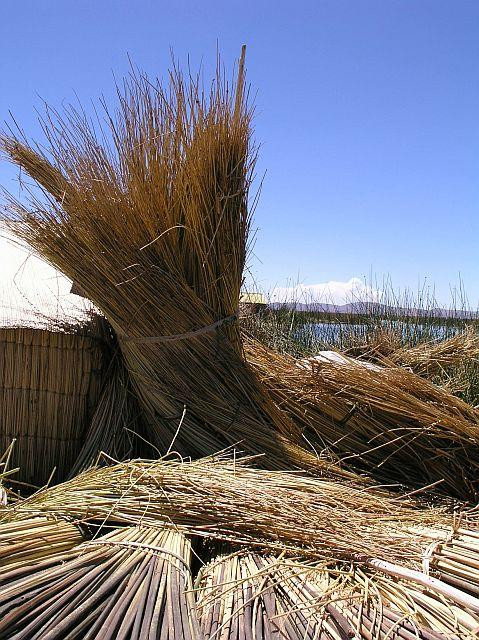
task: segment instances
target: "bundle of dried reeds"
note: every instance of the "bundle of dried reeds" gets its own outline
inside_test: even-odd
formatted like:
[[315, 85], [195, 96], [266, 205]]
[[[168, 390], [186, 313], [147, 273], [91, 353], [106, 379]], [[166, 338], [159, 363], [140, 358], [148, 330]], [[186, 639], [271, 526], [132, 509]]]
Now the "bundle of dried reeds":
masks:
[[[324, 589], [321, 593], [316, 589], [313, 600], [307, 578], [312, 569], [280, 558], [245, 552], [219, 556], [199, 572], [195, 586], [197, 594], [197, 605], [201, 628], [206, 639], [221, 638], [243, 640], [254, 638], [284, 638], [290, 640], [312, 640], [318, 638], [337, 640], [354, 636], [354, 629], [335, 604], [338, 588]], [[317, 580], [323, 577], [325, 583], [329, 576], [327, 569], [321, 573], [315, 566], [314, 573]]]
[[397, 367], [366, 367], [354, 360], [342, 356], [341, 363], [312, 359], [309, 366], [300, 366], [293, 358], [273, 352], [257, 342], [245, 338], [245, 348], [248, 361], [258, 374], [277, 405], [291, 416], [309, 440], [339, 455], [343, 463], [367, 471], [384, 483], [396, 482], [417, 487], [434, 484], [434, 489], [462, 499], [476, 499], [479, 474], [479, 412], [468, 404], [441, 388], [403, 368]]
[[79, 527], [64, 519], [40, 517], [14, 522], [5, 522], [0, 524], [0, 584], [5, 586], [5, 577], [11, 578], [15, 570], [32, 565], [39, 566], [42, 560], [48, 560], [47, 564], [56, 562], [58, 557], [82, 542], [84, 538]]
[[108, 467], [89, 470], [65, 483], [42, 491], [7, 508], [3, 519], [16, 519], [51, 513], [70, 517], [77, 521], [91, 524], [101, 522], [174, 526], [191, 534], [274, 550], [283, 550], [308, 557], [359, 560], [377, 557], [394, 562], [409, 562], [411, 566], [419, 567], [424, 548], [430, 544], [429, 530], [422, 535], [420, 528], [444, 528], [442, 540], [448, 535], [452, 519], [439, 508], [418, 509], [415, 504], [379, 491], [300, 475], [292, 472], [258, 470], [247, 466], [248, 460], [223, 459], [219, 457], [189, 462], [165, 461], [133, 461]]
[[0, 638], [21, 640], [80, 640], [97, 639], [136, 640], [150, 638], [197, 640], [202, 637], [197, 623], [190, 568], [191, 548], [189, 541], [178, 532], [139, 527], [120, 529], [81, 545], [63, 555], [61, 561], [47, 568], [24, 567], [3, 576], [5, 584], [0, 593]]
[[469, 361], [479, 362], [479, 336], [471, 326], [449, 339], [423, 343], [411, 348], [399, 348], [390, 353], [388, 357], [391, 362], [409, 368], [419, 375], [429, 377], [435, 376]]
[[[71, 110], [63, 117], [49, 110], [44, 123], [48, 152], [39, 151], [18, 137], [3, 137], [2, 148], [9, 158], [36, 181], [43, 191], [43, 197], [34, 197], [31, 209], [13, 200], [5, 219], [10, 229], [75, 282], [108, 319], [118, 335], [121, 349], [150, 427], [148, 437], [163, 453], [172, 447], [185, 455], [202, 456], [239, 442], [250, 452], [266, 454], [263, 462], [271, 467], [299, 466], [327, 472], [332, 468], [305, 450], [299, 429], [277, 408], [245, 363], [242, 355], [237, 316], [250, 221], [248, 196], [256, 154], [251, 141], [251, 115], [244, 79], [244, 56], [241, 57], [236, 89], [232, 92], [219, 69], [209, 94], [191, 76], [185, 81], [177, 68], [172, 71], [167, 89], [135, 73], [119, 93], [119, 108], [115, 115], [107, 115], [109, 135], [97, 135], [85, 115]], [[103, 142], [110, 136], [112, 147]]]
[[478, 613], [459, 608], [455, 602], [429, 588], [420, 588], [405, 581], [394, 581], [386, 576], [357, 569], [330, 565], [310, 565], [278, 557], [237, 553], [217, 558], [201, 570], [196, 582], [198, 610], [201, 626], [206, 638], [220, 638], [283, 637], [291, 640], [323, 638], [327, 640], [343, 640], [347, 638], [395, 638], [399, 640], [448, 640], [472, 637], [479, 620]]
[[102, 383], [103, 351], [97, 340], [91, 336], [78, 333], [26, 328], [0, 328], [0, 450], [5, 450], [14, 439], [16, 443], [11, 453], [10, 466], [20, 468], [15, 480], [42, 485], [47, 482], [56, 467], [55, 480], [62, 480], [66, 478], [71, 467], [81, 448], [83, 436], [97, 402]]
[[70, 479], [80, 472], [93, 466], [98, 462], [100, 452], [116, 460], [124, 460], [140, 454], [145, 448], [142, 444], [144, 430], [136, 397], [132, 392], [129, 375], [119, 354], [114, 354], [111, 359], [105, 377], [105, 383], [100, 396], [89, 427], [83, 438], [83, 446], [69, 474]]

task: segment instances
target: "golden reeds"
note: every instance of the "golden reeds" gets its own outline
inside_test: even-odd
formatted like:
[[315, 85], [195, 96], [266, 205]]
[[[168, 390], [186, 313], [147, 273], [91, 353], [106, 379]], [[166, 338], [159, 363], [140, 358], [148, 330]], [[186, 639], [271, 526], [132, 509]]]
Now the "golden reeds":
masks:
[[10, 467], [20, 467], [14, 479], [40, 486], [47, 482], [56, 467], [54, 478], [60, 481], [66, 477], [81, 448], [84, 434], [98, 399], [102, 383], [103, 354], [101, 346], [96, 339], [88, 335], [29, 328], [0, 328], [0, 450], [4, 450], [15, 440], [10, 459]]
[[438, 539], [445, 539], [453, 522], [440, 508], [420, 509], [414, 504], [383, 492], [310, 477], [291, 472], [269, 471], [250, 468], [248, 461], [220, 457], [189, 462], [167, 461], [135, 461], [87, 471], [67, 482], [40, 492], [5, 509], [3, 519], [19, 519], [44, 514], [58, 514], [83, 523], [139, 524], [174, 526], [190, 534], [274, 550], [284, 550], [307, 557], [358, 560], [378, 557], [393, 562], [407, 561], [414, 567], [419, 567], [424, 547], [430, 543], [429, 532], [422, 534], [420, 528], [443, 529], [443, 535], [437, 534]]
[[434, 484], [434, 489], [465, 500], [476, 498], [479, 473], [479, 412], [468, 404], [441, 388], [403, 368], [397, 367], [371, 367], [346, 357], [339, 363], [314, 359], [304, 362], [274, 352], [254, 340], [245, 338], [245, 348], [248, 361], [268, 389], [277, 406], [290, 415], [308, 439], [320, 448], [330, 449], [346, 464], [369, 472], [382, 482], [391, 483], [395, 482], [417, 487]]
[[[63, 519], [40, 517], [15, 522], [0, 523], [0, 585], [5, 586], [6, 580], [5, 575], [11, 578], [16, 570], [35, 565], [44, 567], [58, 561], [58, 557], [82, 542], [84, 538], [79, 528], [75, 525]], [[47, 561], [42, 564], [43, 560]]]
[[201, 627], [207, 639], [222, 638], [248, 639], [254, 637], [281, 637], [293, 640], [323, 638], [327, 640], [343, 640], [347, 638], [394, 638], [398, 640], [433, 640], [472, 639], [479, 620], [477, 612], [459, 608], [454, 601], [435, 592], [433, 588], [420, 588], [404, 580], [396, 581], [381, 574], [346, 566], [308, 564], [273, 556], [266, 556], [246, 552], [219, 556], [201, 570], [196, 581], [198, 612]]
[[114, 115], [106, 114], [109, 134], [97, 134], [84, 114], [71, 110], [62, 117], [49, 109], [44, 124], [48, 151], [39, 151], [13, 135], [2, 139], [3, 152], [39, 184], [45, 197], [34, 198], [31, 209], [12, 199], [5, 221], [9, 227], [45, 259], [71, 278], [107, 317], [118, 336], [121, 350], [149, 425], [148, 438], [164, 453], [172, 448], [184, 455], [202, 456], [239, 442], [250, 453], [264, 453], [263, 463], [273, 468], [297, 466], [342, 475], [340, 470], [304, 450], [307, 445], [293, 422], [276, 407], [243, 360], [237, 315], [250, 223], [248, 195], [255, 165], [255, 149], [250, 137], [252, 112], [245, 87], [243, 49], [236, 86], [232, 91], [219, 69], [209, 93], [190, 75], [186, 81], [177, 69], [172, 70], [168, 88], [134, 72], [118, 95], [120, 104]]
[[0, 593], [0, 639], [23, 640], [90, 640], [94, 638], [105, 640], [139, 640], [145, 638], [172, 640], [200, 640], [202, 636], [198, 628], [190, 568], [191, 560], [191, 547], [188, 540], [177, 532], [140, 527], [120, 529], [81, 545], [63, 555], [61, 561], [45, 569], [41, 566], [20, 569], [4, 576], [6, 583]]

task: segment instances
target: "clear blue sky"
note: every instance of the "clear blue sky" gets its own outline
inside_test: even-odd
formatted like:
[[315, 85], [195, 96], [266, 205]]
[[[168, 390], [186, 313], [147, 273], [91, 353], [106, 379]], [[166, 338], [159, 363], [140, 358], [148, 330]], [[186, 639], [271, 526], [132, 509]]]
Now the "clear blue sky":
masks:
[[[112, 97], [112, 72], [119, 78], [128, 70], [127, 53], [146, 72], [162, 76], [168, 67], [170, 46], [181, 62], [189, 54], [194, 66], [203, 59], [206, 76], [214, 63], [217, 40], [225, 63], [232, 63], [246, 42], [249, 79], [257, 94], [256, 138], [262, 145], [259, 172], [268, 171], [255, 221], [259, 228], [252, 267], [259, 285], [267, 288], [293, 278], [311, 284], [388, 273], [396, 285], [414, 287], [423, 279], [435, 284], [439, 299], [448, 300], [449, 284], [457, 282], [459, 271], [473, 306], [479, 301], [479, 3], [475, 0], [327, 0], [287, 2], [237, 1], [170, 2], [138, 0], [2, 0], [0, 7], [0, 120], [8, 119], [9, 109], [30, 134], [39, 136], [33, 107], [41, 105], [38, 95], [55, 105], [73, 100], [75, 91], [85, 105], [102, 93]], [[3, 162], [0, 166], [0, 183], [11, 188], [13, 173]]]

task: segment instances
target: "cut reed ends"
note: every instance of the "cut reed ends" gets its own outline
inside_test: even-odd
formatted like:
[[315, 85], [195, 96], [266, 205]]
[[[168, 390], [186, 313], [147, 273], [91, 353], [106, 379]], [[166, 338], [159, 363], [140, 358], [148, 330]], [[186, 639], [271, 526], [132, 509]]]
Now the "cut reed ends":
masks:
[[329, 565], [310, 565], [277, 557], [245, 552], [219, 556], [201, 570], [196, 581], [197, 602], [200, 625], [206, 639], [222, 637], [244, 640], [254, 637], [279, 637], [295, 640], [323, 638], [327, 640], [343, 640], [347, 638], [395, 638], [399, 640], [433, 640], [472, 639], [479, 620], [477, 613], [459, 608], [454, 602], [430, 589], [419, 589], [416, 585], [403, 581], [394, 581], [377, 573], [365, 572], [359, 569]]
[[47, 559], [47, 564], [58, 562], [58, 557], [84, 541], [84, 537], [78, 527], [64, 519], [41, 517], [15, 522], [5, 522], [0, 524], [0, 585], [5, 586], [6, 582], [6, 576], [11, 576], [15, 570], [38, 564]]
[[81, 545], [64, 556], [61, 562], [46, 569], [30, 567], [28, 572], [13, 572], [4, 576], [6, 583], [0, 593], [0, 638], [22, 640], [88, 640], [100, 638], [104, 640], [139, 640], [144, 638], [174, 640], [202, 640], [197, 621], [190, 568], [191, 560], [191, 545], [180, 533], [140, 527], [120, 529]]

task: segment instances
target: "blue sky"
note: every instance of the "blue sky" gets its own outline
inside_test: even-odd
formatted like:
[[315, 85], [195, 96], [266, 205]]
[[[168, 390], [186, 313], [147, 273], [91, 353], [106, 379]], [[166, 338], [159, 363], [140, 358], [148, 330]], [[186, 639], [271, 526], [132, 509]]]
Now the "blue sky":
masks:
[[[310, 285], [335, 281], [345, 284], [355, 278], [389, 275], [396, 286], [415, 288], [426, 279], [442, 302], [449, 298], [449, 288], [461, 277], [473, 307], [479, 302], [479, 1], [451, 0], [329, 0], [286, 2], [211, 2], [23, 0], [2, 0], [0, 7], [0, 120], [6, 120], [10, 109], [29, 135], [39, 136], [34, 109], [41, 106], [40, 96], [55, 105], [75, 100], [75, 92], [85, 106], [102, 94], [113, 101], [113, 72], [118, 78], [128, 71], [127, 53], [139, 67], [154, 75], [163, 75], [168, 67], [171, 47], [182, 63], [189, 55], [194, 67], [202, 60], [207, 78], [211, 72], [218, 41], [225, 64], [231, 65], [246, 43], [248, 76], [256, 95], [256, 137], [261, 146], [258, 174], [267, 173], [256, 215], [257, 237], [251, 268], [259, 286], [266, 289], [292, 281]], [[0, 163], [0, 184], [12, 189], [15, 172]]]

